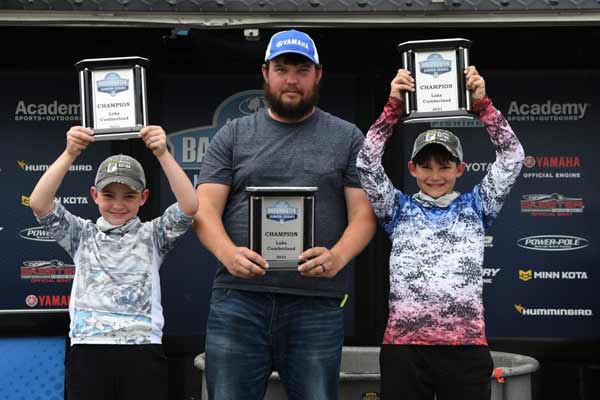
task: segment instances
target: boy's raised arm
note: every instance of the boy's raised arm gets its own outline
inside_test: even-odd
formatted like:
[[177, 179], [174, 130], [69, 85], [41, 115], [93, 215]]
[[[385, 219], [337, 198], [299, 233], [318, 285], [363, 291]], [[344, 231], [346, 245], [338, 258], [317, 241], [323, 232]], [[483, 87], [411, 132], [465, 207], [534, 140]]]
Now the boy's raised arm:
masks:
[[159, 126], [146, 126], [140, 131], [140, 135], [147, 146], [157, 158], [169, 182], [171, 189], [175, 196], [182, 212], [186, 215], [191, 216], [195, 216], [198, 206], [198, 200], [193, 186], [186, 174], [173, 157], [168, 150], [165, 131]]
[[55, 195], [71, 165], [79, 155], [94, 139], [94, 134], [91, 129], [78, 126], [73, 126], [67, 133], [67, 143], [66, 148], [63, 152], [46, 171], [39, 180], [30, 196], [30, 207], [36, 216], [41, 217], [49, 214], [53, 209]]

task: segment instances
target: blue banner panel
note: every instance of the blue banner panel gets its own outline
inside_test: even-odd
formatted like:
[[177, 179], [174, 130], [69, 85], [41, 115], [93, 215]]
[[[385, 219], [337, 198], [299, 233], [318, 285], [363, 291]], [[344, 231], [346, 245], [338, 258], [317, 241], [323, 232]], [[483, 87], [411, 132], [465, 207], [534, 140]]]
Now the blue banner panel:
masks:
[[[71, 259], [36, 221], [29, 207], [29, 196], [35, 185], [44, 172], [65, 149], [67, 129], [80, 123], [76, 74], [37, 73], [6, 73], [3, 85], [3, 94], [0, 98], [0, 123], [3, 145], [0, 149], [0, 178], [3, 190], [0, 207], [3, 211], [0, 221], [0, 238], [2, 245], [2, 267], [0, 271], [0, 313], [15, 312], [44, 312], [67, 309], [75, 267]], [[57, 193], [56, 198], [72, 212], [84, 218], [96, 219], [98, 214], [97, 208], [90, 196], [90, 188], [93, 184], [96, 166], [109, 154], [109, 143], [103, 142], [92, 144], [75, 162]]]
[[[595, 165], [596, 150], [600, 144], [600, 137], [595, 133], [600, 125], [599, 96], [595, 88], [600, 77], [598, 71], [549, 71], [485, 73], [487, 90], [495, 105], [505, 116], [523, 145], [526, 156], [522, 171], [493, 227], [487, 234], [484, 267], [484, 293], [488, 337], [522, 337], [587, 339], [600, 337], [600, 298], [596, 295], [598, 282], [597, 263], [600, 237], [592, 224], [599, 219], [597, 183], [600, 179], [600, 169]], [[481, 123], [456, 121], [432, 124], [453, 131], [462, 139], [467, 172], [457, 183], [458, 191], [467, 191], [480, 182], [495, 158], [493, 147]], [[418, 132], [428, 129], [429, 124], [402, 128], [405, 161], [409, 159], [409, 151]], [[405, 190], [410, 193], [417, 190], [413, 178], [405, 172]]]

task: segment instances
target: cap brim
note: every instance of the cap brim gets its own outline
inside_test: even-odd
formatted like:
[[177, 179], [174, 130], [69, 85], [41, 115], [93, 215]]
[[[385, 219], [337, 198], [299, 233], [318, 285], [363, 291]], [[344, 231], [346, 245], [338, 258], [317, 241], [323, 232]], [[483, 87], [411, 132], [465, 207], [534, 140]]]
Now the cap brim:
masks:
[[315, 64], [319, 64], [319, 62], [312, 57], [300, 51], [290, 50], [285, 50], [276, 53], [272, 53], [269, 57], [265, 59], [265, 61], [269, 61], [281, 55], [286, 54], [293, 53], [298, 54], [303, 56]]
[[462, 160], [460, 156], [456, 153], [456, 151], [446, 144], [442, 142], [432, 141], [425, 143], [419, 148], [414, 151], [411, 157], [411, 160], [415, 158], [417, 154], [423, 150], [426, 147], [433, 144], [437, 144], [442, 146], [453, 156], [457, 158], [462, 162]]
[[130, 187], [134, 190], [138, 192], [142, 192], [145, 188], [139, 182], [127, 177], [123, 176], [115, 176], [113, 177], [108, 177], [96, 183], [97, 190], [101, 191], [109, 185], [113, 183], [120, 183], [126, 185]]

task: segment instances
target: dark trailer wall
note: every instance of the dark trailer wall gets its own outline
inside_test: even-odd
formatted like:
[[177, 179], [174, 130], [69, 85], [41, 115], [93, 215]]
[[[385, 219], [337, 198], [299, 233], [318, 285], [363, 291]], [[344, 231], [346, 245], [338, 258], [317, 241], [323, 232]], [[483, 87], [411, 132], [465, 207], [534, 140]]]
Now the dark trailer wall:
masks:
[[[597, 398], [600, 357], [600, 300], [596, 294], [599, 233], [591, 228], [599, 221], [597, 182], [600, 174], [595, 156], [600, 140], [596, 133], [600, 125], [599, 64], [594, 52], [600, 36], [598, 27], [493, 27], [487, 28], [306, 28], [316, 41], [324, 68], [321, 107], [355, 123], [365, 132], [379, 114], [389, 91], [389, 82], [402, 61], [395, 48], [399, 42], [422, 39], [458, 37], [472, 39], [471, 60], [486, 79], [489, 96], [510, 121], [526, 150], [527, 163], [494, 228], [489, 232], [484, 269], [487, 331], [492, 349], [532, 355], [543, 364], [535, 382], [536, 399]], [[259, 38], [245, 39], [242, 29], [182, 30], [149, 28], [1, 27], [4, 40], [0, 71], [2, 78], [0, 134], [4, 144], [0, 150], [0, 176], [3, 192], [0, 220], [2, 251], [0, 284], [0, 342], [7, 345], [21, 337], [65, 336], [69, 326], [65, 312], [47, 313], [48, 309], [65, 309], [70, 287], [67, 269], [73, 263], [57, 244], [43, 240], [25, 200], [43, 171], [62, 151], [67, 127], [79, 123], [77, 77], [72, 64], [84, 58], [142, 56], [149, 59], [150, 123], [162, 125], [170, 136], [172, 148], [192, 180], [196, 179], [205, 145], [223, 122], [262, 107], [260, 68], [267, 42], [274, 29], [259, 29]], [[217, 264], [190, 231], [166, 259], [161, 274], [166, 323], [164, 341], [169, 358], [172, 399], [199, 397], [199, 377], [192, 365], [193, 357], [202, 350], [211, 282]], [[354, 265], [349, 284], [350, 301], [347, 307], [346, 345], [379, 345], [385, 324], [389, 242], [381, 230]], [[142, 208], [143, 221], [156, 216], [173, 201], [157, 163], [138, 140], [124, 142], [96, 143], [79, 159], [58, 194], [71, 210], [93, 220], [98, 214], [88, 193], [98, 162], [110, 153], [126, 152], [143, 160], [153, 194], [150, 203]], [[463, 138], [468, 172], [459, 181], [459, 190], [466, 190], [479, 181], [495, 156], [482, 126], [449, 126]], [[413, 192], [416, 187], [405, 171], [408, 150], [416, 134], [425, 126], [399, 127], [384, 156], [385, 167], [397, 187]], [[54, 261], [63, 278], [33, 279], [26, 268], [36, 261]], [[545, 252], [535, 243], [538, 237], [582, 243], [584, 247]]]

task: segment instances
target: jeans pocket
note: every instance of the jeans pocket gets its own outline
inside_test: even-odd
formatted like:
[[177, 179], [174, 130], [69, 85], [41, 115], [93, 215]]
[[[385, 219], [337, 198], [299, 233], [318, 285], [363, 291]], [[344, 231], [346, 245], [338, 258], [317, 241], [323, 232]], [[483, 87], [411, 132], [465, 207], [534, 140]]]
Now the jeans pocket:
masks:
[[210, 303], [212, 305], [216, 305], [221, 303], [222, 302], [230, 295], [231, 289], [227, 288], [213, 288]]
[[341, 298], [319, 297], [313, 297], [310, 302], [313, 307], [318, 310], [324, 310], [333, 311], [338, 310], [340, 311], [344, 308], [340, 307], [342, 300]]

